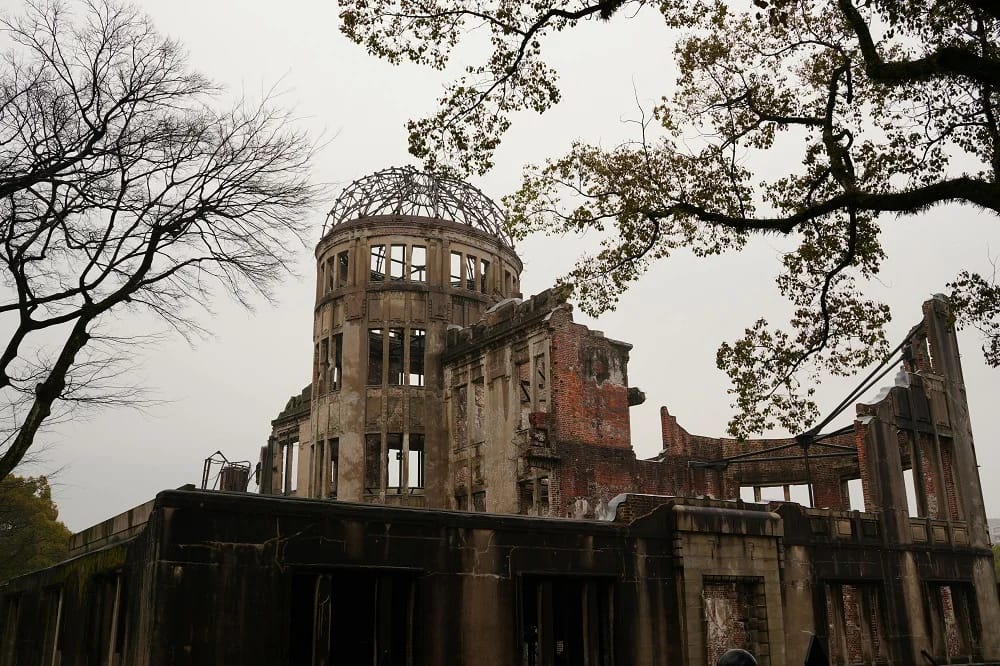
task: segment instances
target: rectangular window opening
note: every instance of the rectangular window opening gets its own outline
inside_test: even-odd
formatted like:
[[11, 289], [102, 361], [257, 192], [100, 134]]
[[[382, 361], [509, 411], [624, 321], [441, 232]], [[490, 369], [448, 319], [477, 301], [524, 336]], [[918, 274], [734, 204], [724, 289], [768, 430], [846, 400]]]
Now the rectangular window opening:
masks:
[[404, 373], [404, 329], [400, 328], [390, 328], [388, 331], [389, 338], [388, 357], [388, 385], [402, 385]]
[[810, 507], [809, 490], [808, 484], [802, 483], [795, 483], [791, 484], [762, 486], [742, 486], [740, 490], [740, 498], [745, 501], [760, 502], [783, 501], [795, 502], [805, 507]]
[[383, 329], [376, 328], [374, 329], [369, 329], [368, 340], [368, 385], [380, 385], [384, 382], [382, 378], [383, 372]]
[[381, 435], [377, 433], [371, 433], [365, 435], [365, 492], [369, 494], [378, 494], [381, 489], [381, 472], [382, 466], [378, 463], [381, 459]]
[[457, 252], [450, 252], [450, 283], [453, 288], [460, 288], [462, 285], [462, 254]]
[[920, 517], [919, 505], [917, 498], [913, 468], [903, 470], [905, 493], [907, 504], [908, 515], [912, 517]]
[[403, 477], [403, 436], [399, 433], [391, 433], [387, 435], [386, 458], [386, 485], [388, 491], [397, 493], [400, 491]]
[[850, 508], [856, 510], [865, 511], [866, 509], [864, 498], [862, 479], [858, 479], [852, 479], [848, 480], [847, 484]]
[[535, 377], [536, 387], [534, 411], [546, 411], [548, 402], [547, 397], [547, 366], [545, 353], [536, 355], [534, 364], [535, 366]]
[[314, 346], [314, 376], [313, 381], [317, 388], [317, 393], [319, 393], [322, 382], [321, 375], [321, 347], [319, 343], [315, 343]]
[[390, 262], [390, 279], [394, 281], [405, 279], [406, 273], [406, 246], [398, 244], [391, 245]]
[[468, 390], [466, 384], [458, 387], [454, 388], [453, 393], [452, 412], [454, 416], [454, 426], [452, 430], [456, 449], [464, 448], [468, 442], [467, 434], [468, 424]]
[[533, 515], [534, 507], [534, 483], [531, 479], [519, 482], [519, 513], [523, 515]]
[[473, 511], [478, 512], [486, 512], [486, 491], [479, 491], [472, 494], [473, 504]]
[[955, 521], [963, 520], [963, 514], [961, 502], [962, 489], [957, 480], [955, 471], [953, 441], [949, 438], [941, 437], [940, 442], [940, 454], [942, 466], [941, 473], [944, 479], [944, 496], [947, 503], [947, 511], [943, 513]]
[[334, 356], [331, 374], [331, 390], [336, 391], [340, 390], [341, 386], [342, 373], [343, 345], [343, 335], [339, 333], [333, 336], [333, 352]]
[[467, 254], [466, 259], [466, 288], [469, 290], [476, 290], [476, 266], [477, 262], [476, 257]]
[[881, 585], [865, 583], [858, 584], [840, 583], [826, 584], [827, 628], [830, 664], [887, 663]]
[[349, 278], [349, 251], [344, 251], [337, 254], [337, 285], [340, 287], [348, 286]]
[[125, 640], [127, 635], [129, 615], [127, 611], [127, 588], [125, 578], [119, 573], [116, 577], [117, 586], [115, 603], [114, 634], [110, 664], [117, 665], [122, 664], [122, 658], [125, 652]]
[[370, 273], [369, 282], [381, 282], [385, 280], [386, 262], [386, 245], [372, 245], [370, 249]]
[[520, 363], [515, 366], [516, 375], [518, 379], [519, 393], [519, 398], [522, 403], [531, 403], [531, 398], [529, 372], [529, 368], [527, 363]]
[[324, 488], [326, 469], [324, 462], [326, 459], [326, 443], [322, 440], [312, 444], [311, 471], [312, 498], [325, 498], [325, 488]]
[[409, 436], [407, 479], [407, 487], [411, 489], [424, 489], [424, 435], [412, 433]]
[[486, 441], [486, 395], [484, 377], [478, 377], [473, 381], [472, 388], [472, 411], [470, 427], [470, 433], [473, 441], [478, 442]]
[[327, 496], [335, 499], [337, 496], [339, 467], [339, 438], [328, 439], [328, 446], [330, 458], [329, 465], [329, 474], [328, 491]]
[[789, 499], [791, 502], [795, 502], [805, 507], [811, 507], [809, 484], [789, 484]]
[[755, 655], [767, 654], [768, 641], [767, 620], [763, 579], [755, 577], [737, 578], [726, 576], [715, 576], [705, 575], [702, 579], [702, 620], [704, 628], [704, 640], [708, 663], [714, 664], [725, 651], [731, 648], [744, 649]]
[[121, 607], [122, 597], [121, 574], [101, 575], [93, 577], [87, 586], [87, 604], [91, 614], [85, 621], [87, 625], [85, 649], [86, 648], [86, 663], [105, 664], [119, 664], [124, 636], [120, 642], [118, 633], [122, 633], [124, 619]]
[[484, 259], [485, 260], [481, 260], [480, 269], [480, 284], [481, 286], [480, 291], [483, 293], [489, 293], [489, 285], [488, 280], [490, 263]]
[[423, 329], [410, 329], [409, 346], [409, 357], [408, 384], [411, 386], [417, 386], [421, 387], [425, 385], [425, 351], [426, 331]]
[[323, 338], [320, 343], [318, 366], [318, 376], [319, 380], [318, 389], [318, 394], [323, 394], [326, 390], [326, 380], [329, 375], [330, 357], [330, 342], [328, 338]]
[[0, 655], [3, 664], [11, 664], [15, 663], [15, 653], [17, 645], [16, 638], [19, 629], [20, 596], [16, 595], [8, 594], [5, 599], [5, 603], [3, 625], [3, 632], [0, 636], [2, 651]]
[[537, 511], [537, 515], [544, 516], [550, 515], [550, 482], [548, 477], [542, 477], [538, 479], [538, 502], [536, 507]]
[[298, 473], [297, 475], [299, 441], [289, 441], [284, 444], [284, 466], [283, 493], [286, 495], [291, 495], [295, 493], [297, 488]]
[[783, 501], [790, 501], [790, 491], [788, 485], [778, 485], [776, 486], [763, 486], [755, 488], [755, 492], [758, 502]]
[[414, 282], [419, 282], [423, 283], [427, 281], [426, 256], [426, 246], [413, 245], [411, 249], [411, 257], [410, 280]]

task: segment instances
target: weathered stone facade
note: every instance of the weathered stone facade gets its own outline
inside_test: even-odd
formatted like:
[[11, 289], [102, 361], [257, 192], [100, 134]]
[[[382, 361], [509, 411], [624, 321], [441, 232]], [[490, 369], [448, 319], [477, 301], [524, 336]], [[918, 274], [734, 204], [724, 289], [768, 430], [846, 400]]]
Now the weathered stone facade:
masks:
[[[744, 442], [690, 434], [661, 408], [662, 451], [651, 460], [637, 460], [630, 437], [629, 408], [645, 398], [627, 379], [630, 346], [574, 322], [564, 293], [555, 288], [522, 302], [517, 292], [521, 262], [489, 217], [385, 214], [355, 196], [319, 244], [313, 381], [285, 405], [260, 456], [260, 495], [165, 490], [155, 500], [74, 536], [70, 561], [0, 586], [0, 665], [291, 664], [459, 664], [712, 666], [726, 648], [747, 648], [763, 666], [794, 666], [820, 654], [832, 664], [1000, 664], [1000, 608], [958, 349], [946, 300], [933, 298], [901, 347], [902, 365], [893, 385], [868, 404], [858, 404], [853, 424], [832, 432]], [[400, 183], [424, 187], [406, 171]]]
[[[480, 217], [458, 220], [400, 213], [413, 208], [383, 201], [383, 207], [352, 207], [335, 221], [316, 248], [317, 270], [316, 306], [313, 325], [314, 357], [308, 420], [303, 413], [297, 437], [281, 436], [289, 431], [286, 418], [275, 419], [272, 436], [262, 454], [262, 467], [269, 468], [260, 490], [267, 493], [415, 506], [446, 506], [450, 496], [437, 480], [448, 475], [449, 460], [440, 359], [451, 327], [464, 327], [479, 321], [490, 305], [519, 295], [521, 263], [507, 240], [475, 223]], [[427, 187], [434, 200], [454, 193], [405, 170], [392, 170], [395, 196], [416, 196], [409, 188]], [[475, 197], [478, 193], [457, 188], [458, 195]], [[353, 186], [340, 199], [349, 199], [360, 186]], [[487, 206], [481, 200], [466, 205]]]

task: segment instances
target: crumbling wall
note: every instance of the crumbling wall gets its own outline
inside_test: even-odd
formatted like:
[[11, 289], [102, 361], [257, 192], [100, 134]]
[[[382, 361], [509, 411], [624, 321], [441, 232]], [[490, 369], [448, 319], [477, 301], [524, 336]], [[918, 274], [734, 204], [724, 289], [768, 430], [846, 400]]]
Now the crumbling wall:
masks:
[[304, 388], [301, 393], [290, 397], [281, 413], [272, 422], [272, 431], [266, 446], [262, 447], [258, 467], [258, 483], [262, 494], [305, 495], [306, 488], [300, 488], [297, 484], [302, 477], [301, 470], [308, 469], [312, 435], [309, 410], [312, 388], [312, 384]]
[[670, 496], [682, 495], [684, 483], [676, 468], [651, 461], [637, 459], [633, 451], [620, 448], [570, 442], [559, 442], [560, 465], [555, 470], [553, 483], [557, 485], [565, 517], [604, 519], [608, 514], [608, 503], [618, 495], [635, 491]]
[[549, 290], [522, 303], [509, 301], [492, 308], [478, 325], [452, 333], [443, 361], [452, 446], [451, 467], [456, 508], [474, 510], [471, 494], [482, 493], [486, 510], [551, 516], [602, 517], [608, 499], [641, 485], [667, 492], [677, 486], [672, 479], [660, 479], [660, 471], [670, 471], [638, 462], [631, 448], [629, 416], [630, 398], [627, 371], [629, 345], [606, 338], [601, 333], [572, 322], [572, 309], [558, 292]]
[[759, 579], [732, 577], [713, 576], [705, 578], [702, 589], [703, 614], [705, 623], [706, 666], [715, 666], [722, 654], [731, 649], [744, 649], [758, 656], [758, 664], [770, 662], [768, 653], [766, 604], [763, 592], [763, 585]]
[[510, 299], [493, 307], [475, 327], [449, 331], [448, 345], [442, 357], [445, 410], [449, 433], [449, 470], [446, 493], [450, 500], [449, 506], [460, 510], [547, 515], [551, 513], [550, 477], [555, 458], [548, 434], [552, 402], [550, 363], [551, 339], [546, 320], [553, 310], [565, 304], [551, 292], [545, 292], [525, 302]]
[[[814, 446], [823, 456], [807, 464], [800, 460], [775, 461], [767, 456], [767, 449], [795, 444], [794, 439], [745, 441], [691, 435], [664, 408], [660, 411], [664, 450], [652, 461], [637, 460], [631, 444], [629, 408], [642, 394], [629, 386], [627, 368], [630, 346], [572, 321], [572, 308], [552, 289], [522, 303], [509, 301], [492, 308], [478, 325], [451, 333], [443, 359], [451, 445], [450, 479], [455, 508], [474, 510], [473, 493], [485, 498], [485, 510], [584, 518], [604, 518], [608, 501], [620, 493], [633, 492], [739, 499], [741, 486], [804, 484], [811, 480], [817, 505], [843, 510], [850, 507], [846, 481], [860, 476], [856, 460], [841, 449], [840, 458], [832, 459], [826, 444], [853, 448], [854, 437], [847, 433]], [[792, 458], [801, 451], [794, 446], [781, 455]], [[725, 462], [731, 457], [743, 457], [739, 462]], [[757, 451], [760, 459], [746, 458]]]
[[552, 341], [551, 364], [553, 431], [558, 441], [583, 443], [631, 450], [627, 365], [631, 345], [606, 338], [602, 333], [573, 322], [570, 310], [566, 307], [555, 309], [547, 319]]
[[837, 666], [846, 666], [887, 661], [888, 655], [885, 648], [885, 635], [880, 586], [871, 584], [831, 583], [826, 585], [826, 607], [828, 626], [830, 664]]
[[857, 436], [853, 432], [826, 438], [809, 446], [810, 458], [807, 463], [801, 447], [794, 438], [741, 440], [729, 438], [713, 438], [688, 433], [668, 411], [666, 407], [661, 407], [661, 430], [664, 448], [654, 460], [673, 469], [673, 475], [681, 481], [679, 494], [738, 500], [741, 488], [750, 487], [787, 486], [811, 483], [815, 506], [841, 510], [864, 507], [851, 507], [846, 481], [861, 478], [861, 473], [855, 456]]

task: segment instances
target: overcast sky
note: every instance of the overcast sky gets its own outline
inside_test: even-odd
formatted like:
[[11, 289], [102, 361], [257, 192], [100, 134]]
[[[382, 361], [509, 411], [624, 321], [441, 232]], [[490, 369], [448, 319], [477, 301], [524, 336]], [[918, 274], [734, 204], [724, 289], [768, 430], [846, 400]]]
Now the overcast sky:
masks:
[[[314, 268], [311, 247], [301, 249], [300, 276], [287, 278], [276, 293], [276, 304], [261, 303], [250, 313], [222, 298], [212, 305], [217, 314], [204, 322], [214, 336], [191, 345], [172, 337], [138, 359], [136, 376], [165, 403], [143, 413], [130, 410], [102, 411], [47, 434], [44, 461], [31, 472], [58, 470], [55, 492], [63, 520], [74, 532], [149, 499], [159, 490], [200, 482], [203, 459], [220, 449], [231, 459], [255, 461], [270, 432], [270, 421], [310, 380]], [[184, 42], [195, 67], [236, 94], [256, 95], [277, 85], [283, 104], [294, 107], [302, 126], [328, 142], [316, 163], [315, 179], [330, 184], [329, 201], [315, 211], [312, 243], [318, 240], [323, 217], [340, 188], [357, 178], [389, 166], [414, 163], [406, 152], [405, 119], [430, 113], [447, 75], [411, 66], [393, 66], [373, 58], [340, 35], [335, 2], [228, 0], [149, 0], [141, 4], [162, 31]], [[786, 318], [788, 309], [775, 292], [780, 242], [763, 238], [741, 253], [704, 260], [680, 253], [659, 265], [622, 299], [618, 310], [594, 322], [577, 312], [577, 320], [634, 345], [629, 369], [630, 383], [646, 391], [647, 403], [632, 410], [632, 435], [637, 454], [646, 458], [660, 451], [658, 409], [664, 404], [689, 432], [722, 437], [730, 412], [726, 376], [714, 367], [718, 343], [736, 338], [758, 317]], [[473, 182], [496, 200], [517, 187], [522, 165], [564, 152], [578, 137], [610, 146], [634, 137], [635, 126], [623, 121], [637, 116], [637, 101], [648, 109], [669, 91], [673, 73], [669, 34], [649, 11], [638, 17], [572, 31], [549, 43], [548, 58], [560, 71], [563, 103], [543, 116], [521, 114], [497, 156], [494, 172]], [[892, 342], [898, 341], [919, 318], [921, 301], [940, 291], [961, 266], [987, 270], [989, 256], [1000, 253], [1000, 226], [995, 218], [963, 207], [939, 207], [918, 218], [882, 219], [888, 262], [871, 292], [893, 306]], [[1000, 468], [997, 374], [984, 366], [977, 337], [964, 333], [960, 338], [988, 514], [1000, 517], [1000, 487], [989, 483]], [[521, 286], [527, 295], [547, 288], [590, 245], [585, 238], [537, 238], [517, 246], [525, 265]], [[856, 383], [840, 380], [821, 388], [821, 407], [832, 408]], [[129, 331], [147, 330], [157, 323], [124, 318], [113, 325]], [[774, 165], [788, 158], [775, 153]]]

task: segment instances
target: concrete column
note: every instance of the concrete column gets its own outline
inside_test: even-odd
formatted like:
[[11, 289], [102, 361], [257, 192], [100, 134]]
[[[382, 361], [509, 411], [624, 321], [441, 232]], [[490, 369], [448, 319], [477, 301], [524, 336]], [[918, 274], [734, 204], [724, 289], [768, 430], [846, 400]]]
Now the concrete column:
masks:
[[891, 412], [892, 402], [888, 400], [878, 404], [878, 413], [870, 417], [864, 444], [865, 448], [863, 477], [870, 486], [870, 492], [865, 495], [871, 498], [873, 506], [866, 506], [866, 511], [879, 513], [884, 543], [890, 544], [903, 544], [912, 542], [902, 464], [896, 430]]
[[947, 302], [940, 296], [925, 303], [925, 315], [935, 370], [944, 377], [952, 435], [954, 457], [953, 462], [953, 478], [957, 485], [963, 518], [968, 523], [971, 546], [989, 547], [987, 524], [966, 392], [957, 342]]

